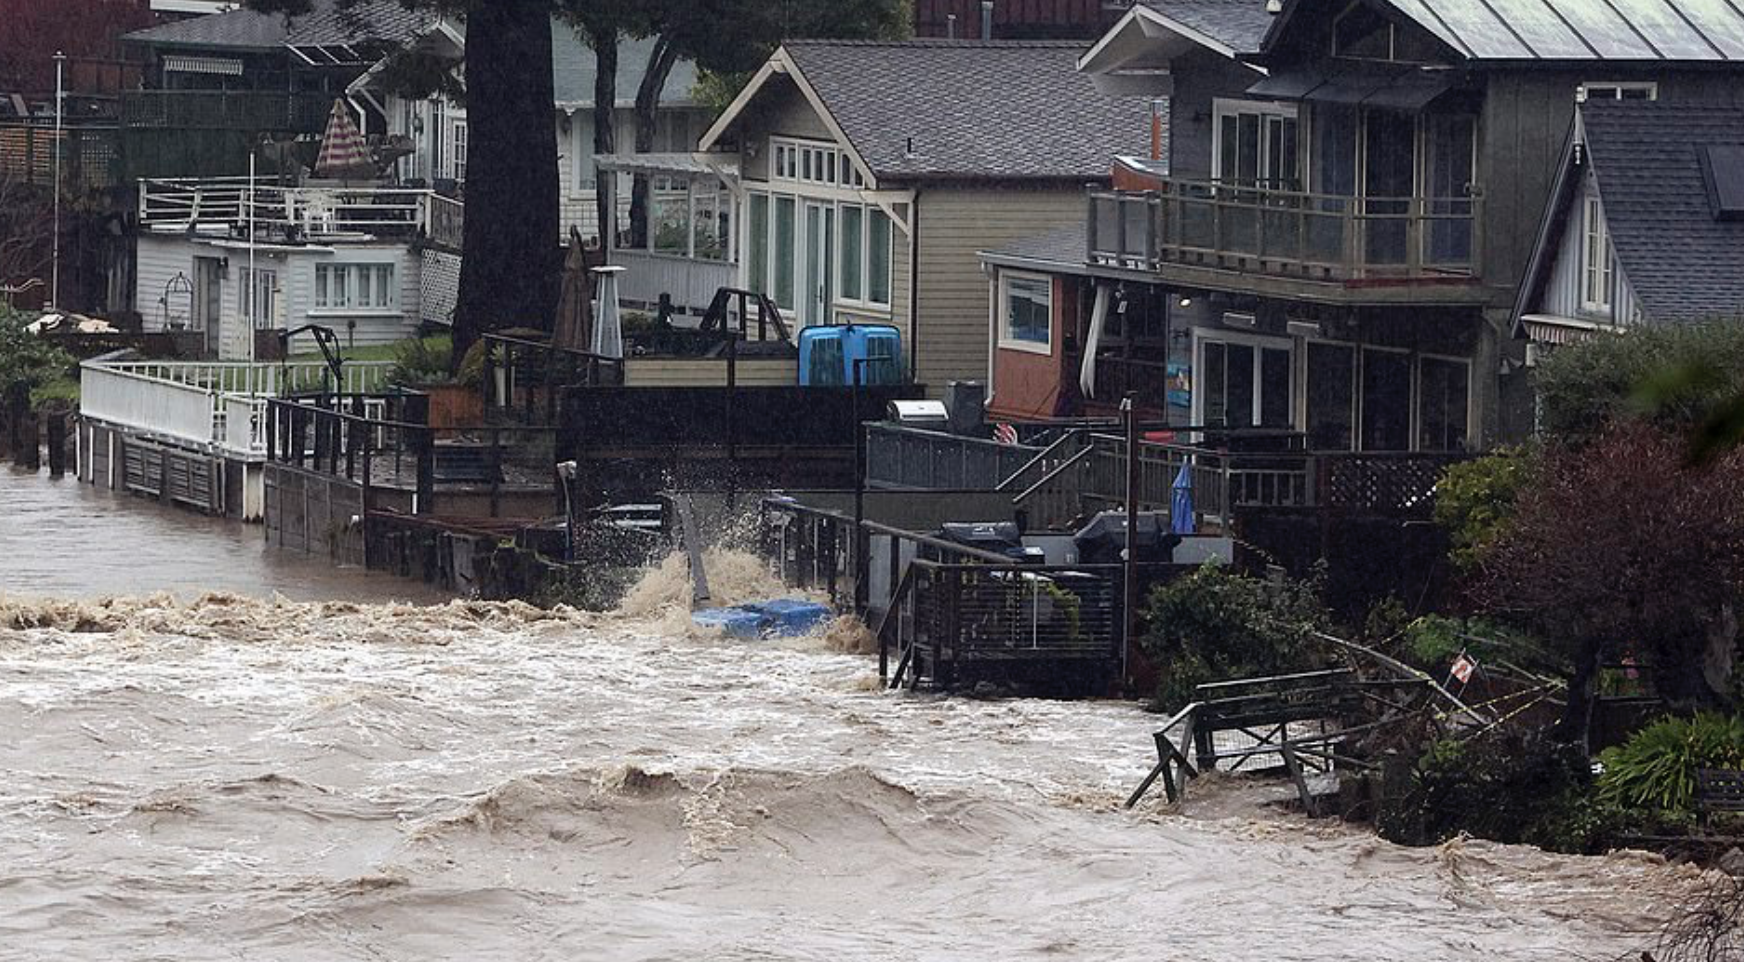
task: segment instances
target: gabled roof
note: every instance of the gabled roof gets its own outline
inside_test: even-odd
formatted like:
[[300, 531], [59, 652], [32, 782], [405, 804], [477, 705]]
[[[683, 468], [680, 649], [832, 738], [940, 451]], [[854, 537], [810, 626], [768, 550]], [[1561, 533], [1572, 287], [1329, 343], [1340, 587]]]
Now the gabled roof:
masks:
[[[1469, 60], [1612, 61], [1744, 61], [1744, 9], [1729, 0], [1376, 0], [1377, 5], [1415, 22]], [[1289, 0], [1268, 34], [1265, 46], [1268, 51], [1299, 9], [1320, 0]]]
[[1257, 53], [1275, 17], [1266, 10], [1267, 0], [1138, 0], [1140, 5], [1165, 20], [1233, 52], [1235, 56]]
[[1581, 127], [1616, 255], [1649, 321], [1683, 321], [1744, 312], [1744, 222], [1715, 219], [1702, 169], [1702, 148], [1709, 145], [1744, 145], [1744, 108], [1658, 101], [1591, 101], [1581, 107]]
[[1105, 180], [1112, 155], [1140, 150], [1148, 144], [1149, 106], [1142, 99], [1112, 97], [1098, 92], [1091, 78], [1075, 70], [1081, 44], [1069, 42], [951, 41], [804, 41], [785, 44], [702, 140], [706, 151], [734, 126], [748, 104], [778, 75], [787, 74], [877, 181], [956, 180]]

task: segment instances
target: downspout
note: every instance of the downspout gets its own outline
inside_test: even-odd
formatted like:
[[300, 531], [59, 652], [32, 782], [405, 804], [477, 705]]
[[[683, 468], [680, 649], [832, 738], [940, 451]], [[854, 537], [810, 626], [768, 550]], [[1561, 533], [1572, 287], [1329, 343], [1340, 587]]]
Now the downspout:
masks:
[[920, 236], [920, 222], [919, 217], [921, 190], [917, 187], [913, 192], [910, 203], [909, 304], [910, 351], [909, 368], [914, 379], [919, 377], [918, 353], [919, 333], [918, 299], [919, 275], [918, 269]]

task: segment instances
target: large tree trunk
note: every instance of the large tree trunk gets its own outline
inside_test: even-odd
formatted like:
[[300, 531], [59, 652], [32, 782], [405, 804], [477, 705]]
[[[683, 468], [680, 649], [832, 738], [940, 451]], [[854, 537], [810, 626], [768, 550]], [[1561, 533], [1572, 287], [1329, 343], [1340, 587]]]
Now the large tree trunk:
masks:
[[492, 0], [472, 5], [468, 18], [465, 72], [470, 140], [462, 268], [454, 325], [454, 368], [483, 333], [507, 326], [551, 327], [560, 283], [559, 183], [555, 124], [550, 7], [547, 0]]
[[[639, 87], [635, 103], [636, 136], [635, 149], [637, 153], [648, 153], [654, 150], [658, 126], [658, 109], [662, 93], [679, 57], [679, 49], [663, 34], [651, 50], [648, 68]], [[647, 247], [650, 237], [649, 215], [651, 185], [648, 176], [639, 174], [634, 178], [630, 214], [633, 245]]]
[[[593, 150], [596, 155], [609, 155], [615, 153], [615, 114], [617, 94], [618, 52], [619, 33], [614, 29], [588, 30], [589, 42], [595, 52], [597, 63], [594, 97], [594, 137]], [[601, 171], [596, 182], [596, 205], [599, 235], [602, 248], [610, 248], [608, 233], [612, 228], [616, 173]]]

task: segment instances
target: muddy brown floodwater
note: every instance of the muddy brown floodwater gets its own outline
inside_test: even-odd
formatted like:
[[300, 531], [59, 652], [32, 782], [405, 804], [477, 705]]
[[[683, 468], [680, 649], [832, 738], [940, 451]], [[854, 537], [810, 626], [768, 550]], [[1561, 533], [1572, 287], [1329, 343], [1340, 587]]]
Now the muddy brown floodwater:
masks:
[[[1258, 809], [1253, 781], [1230, 777], [1198, 783], [1185, 810], [1117, 807], [1146, 769], [1155, 719], [1129, 703], [947, 698], [878, 691], [873, 660], [835, 649], [837, 635], [776, 645], [700, 637], [685, 628], [683, 565], [654, 571], [621, 613], [601, 616], [462, 602], [426, 607], [163, 596], [110, 602], [0, 598], [0, 960], [17, 960], [763, 960], [1369, 960], [1611, 959], [1639, 953], [1696, 875], [1637, 854], [1578, 859], [1471, 841], [1413, 851], [1358, 830]], [[776, 591], [746, 558], [719, 559], [717, 590], [743, 599]]]
[[68, 478], [51, 481], [46, 473], [26, 472], [0, 463], [0, 592], [79, 598], [173, 592], [188, 599], [211, 590], [271, 599], [276, 593], [297, 600], [373, 600], [444, 601], [448, 598], [420, 584], [380, 574], [334, 568], [323, 558], [290, 554], [267, 547], [261, 526], [216, 519], [128, 495], [117, 495]]

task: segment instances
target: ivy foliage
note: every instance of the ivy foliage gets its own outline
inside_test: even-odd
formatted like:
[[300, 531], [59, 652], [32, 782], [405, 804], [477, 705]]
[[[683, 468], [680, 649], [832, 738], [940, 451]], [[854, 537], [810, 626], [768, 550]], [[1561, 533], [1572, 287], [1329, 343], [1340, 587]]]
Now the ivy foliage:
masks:
[[1174, 709], [1191, 702], [1196, 685], [1215, 681], [1287, 673], [1321, 666], [1324, 656], [1311, 631], [1328, 626], [1329, 614], [1317, 595], [1318, 583], [1288, 580], [1269, 581], [1245, 576], [1210, 563], [1188, 575], [1152, 591], [1141, 613], [1145, 629], [1139, 642], [1162, 676], [1156, 698], [1161, 706]]
[[0, 402], [18, 403], [40, 388], [68, 376], [75, 367], [75, 360], [71, 355], [43, 339], [25, 330], [29, 320], [24, 315], [0, 305]]

